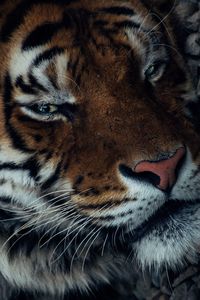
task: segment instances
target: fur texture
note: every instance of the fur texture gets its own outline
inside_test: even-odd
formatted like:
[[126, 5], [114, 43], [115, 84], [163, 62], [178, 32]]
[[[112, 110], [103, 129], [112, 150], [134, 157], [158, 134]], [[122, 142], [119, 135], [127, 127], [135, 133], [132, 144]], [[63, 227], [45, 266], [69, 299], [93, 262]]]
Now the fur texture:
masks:
[[[199, 248], [200, 210], [199, 192], [200, 188], [199, 81], [199, 2], [175, 1], [101, 0], [97, 1], [85, 0], [8, 0], [0, 2], [0, 55], [1, 59], [0, 86], [0, 265], [2, 287], [8, 285], [9, 289], [2, 290], [5, 300], [17, 293], [32, 293], [32, 297], [44, 299], [70, 297], [70, 293], [88, 294], [99, 286], [112, 284], [114, 280], [130, 280], [132, 267], [127, 257], [131, 259], [132, 264], [139, 263], [144, 268], [160, 268], [166, 265], [171, 268], [181, 266], [185, 261], [194, 259]], [[185, 152], [177, 167], [170, 189], [163, 187], [161, 179], [144, 172], [137, 173], [135, 168], [143, 162], [154, 163], [164, 162], [174, 158], [181, 151]]]

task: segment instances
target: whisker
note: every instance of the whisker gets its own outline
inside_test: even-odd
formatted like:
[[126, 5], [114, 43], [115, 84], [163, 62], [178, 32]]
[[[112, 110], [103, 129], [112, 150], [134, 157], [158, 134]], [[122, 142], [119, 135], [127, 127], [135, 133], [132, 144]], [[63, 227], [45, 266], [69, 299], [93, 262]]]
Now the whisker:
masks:
[[[70, 81], [75, 84], [75, 85], [79, 90], [80, 91], [81, 91], [80, 87], [77, 83], [76, 81], [75, 81], [70, 77], [64, 74], [60, 75], [59, 73], [59, 77], [61, 77]], [[57, 66], [55, 61], [54, 61], [51, 63], [55, 65], [55, 68]]]
[[109, 233], [107, 233], [103, 244], [102, 247], [101, 256], [103, 257], [106, 245], [108, 239]]
[[[15, 231], [14, 232], [3, 244], [1, 248], [2, 250], [10, 240], [15, 236], [20, 233], [20, 231], [24, 230], [29, 227], [33, 225], [38, 222], [41, 217], [41, 216], [38, 217], [34, 219], [33, 217], [32, 219], [21, 226]], [[36, 227], [34, 227], [29, 230], [29, 231], [25, 233], [25, 235], [29, 234], [31, 231], [35, 230]], [[55, 222], [55, 216], [56, 215], [52, 216], [52, 221], [48, 221], [51, 222]], [[24, 237], [23, 236], [23, 235], [19, 237], [20, 238]], [[60, 214], [57, 216], [60, 217]], [[48, 222], [44, 223], [44, 224], [48, 224], [46, 223]], [[41, 227], [41, 224], [40, 225]]]
[[[76, 238], [76, 237], [89, 223], [89, 221], [85, 222], [85, 223], [80, 225], [70, 232], [69, 233], [68, 235], [63, 238], [55, 248], [54, 251], [53, 250], [50, 260], [52, 265], [54, 263], [60, 259], [62, 255], [66, 252], [69, 247], [73, 242]], [[76, 229], [79, 229], [77, 233], [71, 240], [67, 246], [63, 251], [55, 260], [52, 260], [54, 255], [56, 251], [63, 241], [65, 241], [66, 238], [74, 232], [78, 230]], [[78, 224], [75, 223], [73, 227], [72, 225], [72, 228]], [[83, 220], [82, 221], [83, 223]]]
[[[77, 233], [70, 242], [66, 248], [64, 248], [63, 252], [51, 263], [55, 263], [55, 261], [57, 261], [66, 251], [74, 240], [76, 240], [80, 232], [90, 223], [91, 219], [91, 217], [90, 216], [85, 219], [85, 224], [82, 224], [82, 228], [81, 226], [78, 227], [79, 231]], [[58, 246], [64, 241], [66, 241], [66, 238], [70, 235], [75, 231], [78, 229], [76, 227], [74, 231], [73, 229], [70, 233], [68, 229], [67, 231], [67, 234], [65, 238], [63, 238], [57, 246]], [[100, 209], [96, 209], [96, 213], [97, 213], [105, 208], [107, 206], [106, 204]], [[52, 258], [54, 254], [57, 248], [58, 247], [56, 247], [53, 252], [52, 254]], [[89, 229], [91, 226], [90, 224]], [[72, 228], [74, 227], [73, 225]], [[109, 209], [108, 207], [107, 209]]]
[[150, 9], [145, 17], [144, 15], [144, 17], [140, 25], [140, 26], [137, 31], [136, 34], [140, 34], [140, 33], [142, 29], [143, 23], [144, 25], [147, 19], [151, 14]]
[[[80, 216], [77, 216], [77, 218], [73, 218], [75, 217], [73, 216], [77, 214], [73, 214], [68, 218], [67, 218], [61, 222], [60, 220], [60, 224], [54, 224], [56, 225], [52, 227], [47, 231], [46, 231], [40, 239], [39, 243], [38, 244], [40, 247], [41, 248], [43, 247], [56, 237], [68, 230], [69, 227], [66, 228], [61, 231], [57, 232], [54, 235], [54, 233], [61, 224], [67, 220], [73, 219], [73, 221], [77, 219], [78, 217], [80, 220]], [[42, 244], [41, 243], [41, 242], [45, 237], [48, 233], [52, 231], [53, 228], [55, 230], [52, 233], [52, 234], [49, 239]]]
[[81, 267], [82, 271], [83, 272], [84, 272], [84, 268], [87, 256], [89, 252], [89, 251], [96, 240], [98, 238], [101, 228], [98, 229], [100, 230], [98, 230], [90, 237], [88, 241], [92, 239], [91, 238], [95, 235], [96, 235], [92, 241], [85, 254], [83, 261], [82, 268]]
[[170, 15], [174, 10], [177, 4], [177, 0], [175, 0], [173, 6], [167, 14], [167, 15], [164, 16], [159, 23], [154, 26], [151, 30], [146, 33], [146, 37], [148, 37], [148, 35], [158, 27], [159, 27], [161, 23], [162, 25], [164, 22]]
[[[75, 258], [76, 255], [81, 247], [88, 238], [95, 230], [96, 233], [96, 228], [93, 228], [84, 238], [76, 249], [76, 250], [73, 255], [72, 258], [70, 266], [70, 271], [72, 268], [73, 262]], [[80, 253], [81, 254], [83, 249], [82, 249]], [[71, 271], [70, 272], [71, 274]]]

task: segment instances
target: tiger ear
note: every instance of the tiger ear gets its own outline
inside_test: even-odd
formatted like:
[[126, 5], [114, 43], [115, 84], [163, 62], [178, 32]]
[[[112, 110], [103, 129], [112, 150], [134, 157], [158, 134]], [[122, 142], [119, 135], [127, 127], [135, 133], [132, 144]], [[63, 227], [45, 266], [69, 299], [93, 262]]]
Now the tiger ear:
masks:
[[174, 0], [143, 0], [143, 1], [148, 8], [158, 12], [162, 15], [168, 13], [173, 10], [174, 7], [175, 9], [176, 3], [178, 1]]

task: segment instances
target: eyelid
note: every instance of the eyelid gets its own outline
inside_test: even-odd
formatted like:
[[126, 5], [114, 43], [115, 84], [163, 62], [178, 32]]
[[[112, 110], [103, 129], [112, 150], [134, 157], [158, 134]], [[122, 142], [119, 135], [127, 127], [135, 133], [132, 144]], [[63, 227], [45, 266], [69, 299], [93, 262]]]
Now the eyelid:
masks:
[[[67, 120], [72, 122], [74, 119], [74, 115], [77, 111], [78, 109], [77, 104], [69, 103], [68, 102], [60, 104], [57, 104], [42, 100], [43, 101], [35, 101], [31, 103], [27, 104], [24, 104], [20, 105], [21, 108], [23, 112], [27, 114], [34, 119], [38, 120], [39, 121], [52, 121], [62, 119], [66, 121]], [[30, 108], [34, 106], [35, 105], [47, 105], [56, 107], [56, 111], [45, 114], [41, 114], [36, 111], [33, 111], [35, 110]]]
[[152, 74], [152, 78], [146, 79], [153, 83], [159, 80], [162, 76], [169, 62], [169, 60], [167, 59], [159, 59], [157, 60], [156, 60], [149, 64], [148, 65], [144, 72], [145, 77], [147, 75], [145, 74], [151, 66], [155, 66], [157, 68], [157, 72], [154, 73], [156, 74]]
[[44, 115], [37, 113], [32, 110], [31, 110], [29, 106], [24, 105], [22, 106], [21, 107], [21, 111], [26, 115], [28, 115], [31, 119], [41, 122], [48, 122], [57, 120], [61, 119], [65, 119], [67, 118], [63, 118], [60, 114], [54, 113], [47, 114], [45, 115], [44, 113]]

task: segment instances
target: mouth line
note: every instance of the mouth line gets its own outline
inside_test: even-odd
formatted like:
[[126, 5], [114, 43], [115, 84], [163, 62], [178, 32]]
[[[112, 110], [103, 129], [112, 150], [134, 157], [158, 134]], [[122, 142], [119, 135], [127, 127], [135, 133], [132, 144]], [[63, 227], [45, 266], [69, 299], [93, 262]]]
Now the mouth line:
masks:
[[[187, 202], [183, 200], [169, 200], [164, 204], [156, 211], [145, 221], [139, 226], [133, 230], [133, 233], [131, 233], [131, 242], [134, 243], [139, 241], [146, 236], [156, 228], [162, 227], [163, 226], [167, 226], [169, 220], [173, 217], [177, 215], [184, 209], [190, 208], [196, 204], [200, 204], [200, 199], [195, 199], [197, 200], [192, 200], [189, 202]], [[130, 238], [130, 233], [129, 235], [129, 240]]]

